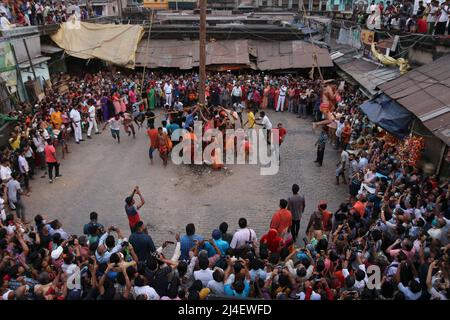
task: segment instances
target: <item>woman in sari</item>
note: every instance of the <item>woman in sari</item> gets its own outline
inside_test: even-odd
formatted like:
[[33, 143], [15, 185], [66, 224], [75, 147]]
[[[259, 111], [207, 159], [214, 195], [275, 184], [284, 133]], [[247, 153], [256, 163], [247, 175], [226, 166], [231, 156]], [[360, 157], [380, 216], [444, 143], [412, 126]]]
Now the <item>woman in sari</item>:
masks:
[[266, 245], [269, 251], [272, 252], [279, 252], [283, 246], [284, 242], [282, 238], [278, 236], [278, 233], [276, 229], [270, 229], [267, 234], [263, 235], [260, 240], [261, 244]]
[[104, 122], [108, 121], [110, 117], [109, 118], [108, 101], [109, 99], [103, 91], [103, 94], [99, 101], [102, 113], [102, 121]]
[[278, 100], [280, 91], [277, 85], [275, 86], [274, 101], [274, 108], [275, 110], [278, 104]]
[[155, 95], [155, 89], [153, 85], [152, 85], [148, 91], [148, 103], [150, 111], [155, 109], [155, 102], [156, 104]]
[[118, 92], [115, 92], [112, 96], [113, 105], [114, 105], [115, 114], [119, 114], [120, 113], [122, 108], [121, 105], [121, 98]]

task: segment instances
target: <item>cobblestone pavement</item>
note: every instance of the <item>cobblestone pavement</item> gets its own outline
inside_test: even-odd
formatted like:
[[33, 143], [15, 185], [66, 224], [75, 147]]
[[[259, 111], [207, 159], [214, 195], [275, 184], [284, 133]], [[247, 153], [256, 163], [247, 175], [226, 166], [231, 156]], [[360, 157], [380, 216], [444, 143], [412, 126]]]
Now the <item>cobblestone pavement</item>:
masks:
[[165, 169], [157, 156], [154, 166], [150, 165], [148, 157], [148, 138], [142, 128], [134, 139], [121, 132], [122, 142], [118, 145], [109, 134], [109, 129], [80, 145], [71, 143], [69, 147], [71, 152], [65, 160], [61, 160], [61, 178], [50, 185], [47, 179], [36, 178], [32, 183], [32, 195], [25, 200], [29, 220], [37, 213], [46, 215], [48, 219], [59, 218], [67, 232], [81, 234], [83, 224], [89, 222], [89, 212], [94, 211], [99, 212], [99, 221], [107, 226], [116, 225], [129, 234], [127, 219], [124, 212], [124, 200], [135, 186], [139, 185], [146, 202], [140, 213], [141, 217], [148, 225], [149, 232], [157, 245], [166, 240], [172, 240], [176, 232], [184, 232], [185, 225], [190, 222], [196, 223], [197, 232], [210, 238], [210, 231], [226, 220], [232, 231], [238, 228], [237, 222], [240, 217], [246, 217], [250, 227], [254, 228], [259, 237], [267, 231], [272, 214], [278, 209], [279, 199], [289, 197], [293, 183], [297, 183], [306, 198], [306, 211], [301, 223], [301, 238], [304, 234], [309, 217], [321, 199], [328, 200], [330, 210], [334, 211], [347, 195], [346, 186], [334, 186], [334, 171], [339, 155], [329, 144], [326, 148], [324, 166], [319, 168], [313, 162], [316, 150], [314, 144], [320, 131], [313, 132], [310, 120], [304, 120], [286, 112], [278, 113], [268, 111], [268, 115], [274, 126], [281, 121], [287, 129], [287, 136], [281, 148], [281, 165], [278, 174], [271, 176], [260, 176], [260, 165], [229, 165], [226, 170], [214, 171], [204, 167], [178, 166], [171, 163]]

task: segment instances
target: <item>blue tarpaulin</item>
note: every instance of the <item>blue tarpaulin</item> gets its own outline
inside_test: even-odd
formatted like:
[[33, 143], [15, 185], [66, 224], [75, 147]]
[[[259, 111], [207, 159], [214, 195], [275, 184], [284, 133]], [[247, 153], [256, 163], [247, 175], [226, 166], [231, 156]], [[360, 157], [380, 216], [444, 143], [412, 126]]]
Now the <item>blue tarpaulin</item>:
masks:
[[379, 94], [374, 98], [360, 105], [360, 109], [366, 114], [370, 121], [378, 125], [393, 135], [400, 137], [404, 137], [408, 135], [410, 131], [410, 126], [413, 119], [413, 114], [396, 102], [384, 94]]

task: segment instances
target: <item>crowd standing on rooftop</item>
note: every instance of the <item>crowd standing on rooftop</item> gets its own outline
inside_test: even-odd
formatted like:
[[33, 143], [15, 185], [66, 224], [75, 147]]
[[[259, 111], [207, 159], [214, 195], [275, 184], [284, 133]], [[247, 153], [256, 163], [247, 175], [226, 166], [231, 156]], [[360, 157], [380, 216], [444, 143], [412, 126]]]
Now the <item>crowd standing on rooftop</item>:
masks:
[[0, 3], [0, 29], [7, 30], [15, 27], [44, 25], [61, 23], [68, 21], [70, 16], [75, 15], [77, 19], [84, 20], [93, 15], [93, 12], [88, 13], [88, 7], [85, 6], [81, 7], [78, 5], [79, 1], [68, 1], [62, 0], [58, 1], [40, 0], [33, 0], [29, 1], [23, 0], [14, 1], [8, 0], [2, 0]]
[[418, 33], [443, 36], [450, 34], [449, 29], [450, 0], [435, 0], [419, 1], [417, 8], [415, 10], [413, 1], [409, 0], [402, 1], [382, 1], [376, 2], [372, 0], [365, 10], [356, 4], [353, 13], [353, 20], [361, 24], [365, 24], [368, 29], [375, 30], [395, 30], [414, 33]]
[[[450, 182], [424, 172], [416, 165], [423, 145], [412, 137], [402, 143], [369, 121], [358, 108], [363, 99], [358, 92], [343, 81], [310, 80], [297, 76], [275, 76], [260, 74], [209, 74], [207, 82], [207, 106], [198, 106], [198, 74], [148, 73], [143, 84], [140, 75], [115, 72], [101, 72], [80, 77], [60, 76], [53, 83], [64, 80], [67, 89], [63, 92], [48, 90], [44, 99], [33, 107], [24, 105], [7, 118], [17, 124], [2, 155], [0, 171], [3, 187], [0, 233], [0, 300], [7, 300], [129, 300], [199, 300], [213, 296], [243, 298], [306, 300], [447, 300], [450, 296], [449, 262]], [[270, 109], [313, 121], [321, 133], [317, 141], [319, 166], [324, 162], [322, 149], [328, 145], [341, 155], [336, 167], [336, 184], [348, 183], [349, 195], [338, 208], [330, 208], [326, 199], [317, 203], [308, 221], [303, 220], [307, 198], [293, 177], [292, 190], [284, 190], [285, 197], [279, 200], [279, 208], [268, 222], [266, 234], [256, 234], [245, 214], [237, 221], [224, 222], [206, 234], [197, 234], [194, 220], [186, 226], [184, 232], [160, 244], [155, 244], [139, 214], [146, 202], [137, 185], [124, 200], [124, 214], [128, 219], [131, 235], [126, 238], [125, 230], [101, 224], [103, 213], [91, 212], [81, 235], [69, 235], [61, 222], [42, 215], [29, 216], [23, 199], [32, 192], [29, 180], [40, 175], [53, 182], [52, 169], [60, 179], [58, 149], [67, 157], [69, 138], [82, 143], [85, 137], [95, 139], [99, 123], [110, 126], [112, 137], [120, 143], [120, 132], [124, 130], [132, 140], [144, 126], [150, 139], [149, 156], [153, 163], [153, 151], [158, 150], [165, 165], [170, 152], [169, 136], [176, 144], [180, 139], [170, 134], [180, 127], [191, 130], [195, 120], [202, 121], [204, 128], [242, 128], [249, 130], [259, 126], [271, 131]], [[300, 239], [300, 225], [306, 225], [306, 236]], [[175, 247], [171, 257], [164, 253], [169, 245]], [[74, 275], [80, 276], [79, 286], [70, 281]], [[255, 116], [256, 110], [261, 110], [259, 119]], [[182, 139], [196, 139], [189, 134]]]

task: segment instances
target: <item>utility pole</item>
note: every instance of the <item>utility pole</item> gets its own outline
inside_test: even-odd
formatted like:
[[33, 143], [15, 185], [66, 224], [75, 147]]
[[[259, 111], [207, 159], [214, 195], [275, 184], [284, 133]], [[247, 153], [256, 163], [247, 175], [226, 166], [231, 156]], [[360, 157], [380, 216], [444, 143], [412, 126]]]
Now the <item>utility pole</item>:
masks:
[[206, 0], [199, 0], [200, 18], [200, 22], [199, 45], [199, 103], [200, 107], [205, 106], [205, 94], [206, 72]]
[[122, 0], [117, 0], [118, 10], [119, 20], [120, 18], [120, 20], [122, 24], [123, 14]]

